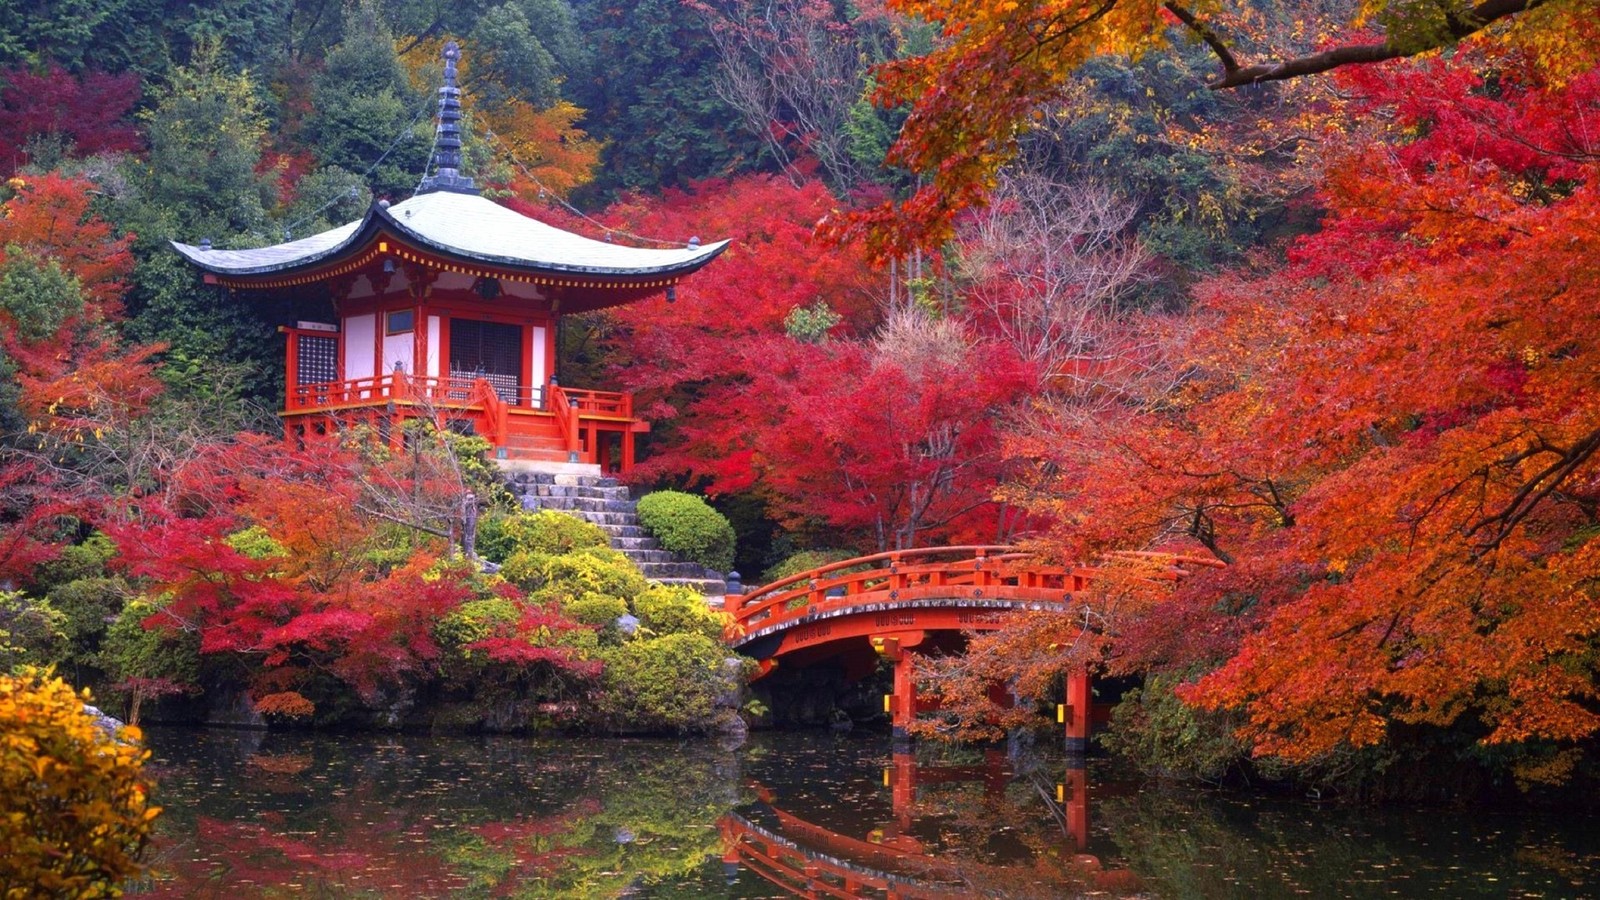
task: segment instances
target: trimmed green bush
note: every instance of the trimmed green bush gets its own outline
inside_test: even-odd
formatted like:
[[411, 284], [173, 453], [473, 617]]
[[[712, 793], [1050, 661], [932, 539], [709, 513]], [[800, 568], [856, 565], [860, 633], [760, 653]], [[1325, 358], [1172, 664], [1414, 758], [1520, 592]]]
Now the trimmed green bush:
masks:
[[573, 516], [550, 510], [520, 512], [506, 515], [493, 513], [480, 521], [476, 548], [479, 554], [492, 562], [503, 563], [518, 553], [525, 552], [559, 555], [587, 548], [604, 548], [609, 546], [609, 536], [598, 526]]
[[679, 586], [652, 585], [634, 599], [634, 608], [642, 627], [657, 636], [672, 634], [697, 634], [719, 642], [722, 638], [726, 616], [709, 608], [703, 596], [691, 589]]
[[674, 491], [658, 491], [644, 496], [638, 501], [637, 508], [641, 525], [658, 540], [662, 548], [714, 570], [725, 572], [732, 568], [735, 552], [735, 533], [729, 521], [698, 496]]
[[762, 577], [761, 584], [770, 584], [791, 576], [835, 562], [846, 560], [861, 555], [853, 551], [840, 549], [818, 549], [800, 551], [792, 554], [767, 570]]

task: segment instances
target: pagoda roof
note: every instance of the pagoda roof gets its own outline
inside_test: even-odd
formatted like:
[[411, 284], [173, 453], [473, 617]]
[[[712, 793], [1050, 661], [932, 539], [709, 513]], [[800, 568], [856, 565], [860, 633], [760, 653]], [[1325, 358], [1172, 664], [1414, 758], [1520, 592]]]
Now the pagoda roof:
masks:
[[727, 240], [679, 249], [640, 249], [589, 239], [530, 218], [475, 194], [438, 190], [390, 206], [375, 202], [362, 219], [309, 237], [262, 248], [239, 250], [210, 249], [174, 241], [172, 247], [200, 269], [228, 279], [275, 281], [285, 276], [329, 268], [365, 253], [381, 232], [446, 258], [527, 273], [583, 275], [626, 279], [686, 275], [702, 267], [726, 248]]

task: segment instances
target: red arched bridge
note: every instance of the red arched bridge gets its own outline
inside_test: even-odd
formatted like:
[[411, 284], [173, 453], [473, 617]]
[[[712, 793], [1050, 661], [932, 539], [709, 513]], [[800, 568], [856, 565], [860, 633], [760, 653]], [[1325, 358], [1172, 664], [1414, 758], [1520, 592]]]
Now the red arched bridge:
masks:
[[[996, 631], [1016, 612], [1073, 609], [1083, 604], [1079, 595], [1108, 580], [1176, 580], [1187, 574], [1189, 565], [1217, 566], [1216, 561], [1161, 553], [1114, 553], [1101, 565], [1054, 565], [1008, 545], [970, 545], [894, 551], [840, 561], [797, 574], [744, 594], [729, 594], [725, 609], [732, 617], [727, 639], [733, 648], [759, 661], [758, 679], [778, 665], [805, 666], [840, 654], [847, 644], [869, 642], [872, 649], [895, 664], [894, 692], [885, 699], [897, 736], [903, 736], [917, 713], [937, 707], [916, 697], [914, 650], [950, 650], [964, 632]], [[1066, 697], [1057, 717], [1065, 726], [1069, 749], [1083, 749], [1092, 716], [1088, 674], [1068, 674]]]

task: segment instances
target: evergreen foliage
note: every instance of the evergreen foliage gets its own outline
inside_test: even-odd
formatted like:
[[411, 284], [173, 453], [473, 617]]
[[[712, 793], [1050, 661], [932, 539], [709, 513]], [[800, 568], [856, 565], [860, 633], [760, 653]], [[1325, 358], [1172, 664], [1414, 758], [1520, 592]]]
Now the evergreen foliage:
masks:
[[637, 505], [640, 524], [659, 541], [662, 548], [717, 571], [727, 571], [733, 564], [736, 537], [729, 521], [698, 496], [675, 491], [657, 491], [640, 498]]
[[726, 175], [754, 164], [760, 145], [738, 126], [739, 115], [720, 98], [713, 84], [719, 76], [714, 45], [707, 24], [697, 16], [686, 15], [678, 0], [628, 0], [618, 3], [583, 0], [574, 6], [579, 27], [593, 49], [594, 69], [587, 80], [572, 84], [573, 100], [588, 111], [589, 133], [607, 143], [602, 155], [604, 169], [596, 188], [650, 190], [686, 186], [697, 179]]

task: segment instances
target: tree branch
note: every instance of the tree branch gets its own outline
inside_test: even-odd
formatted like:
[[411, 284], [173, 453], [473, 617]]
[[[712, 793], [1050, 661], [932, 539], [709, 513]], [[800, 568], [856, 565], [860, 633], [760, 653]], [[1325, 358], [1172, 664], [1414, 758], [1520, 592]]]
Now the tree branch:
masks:
[[1549, 0], [1485, 0], [1462, 15], [1450, 17], [1447, 23], [1446, 39], [1423, 46], [1400, 45], [1391, 40], [1374, 43], [1337, 46], [1322, 52], [1275, 61], [1241, 66], [1224, 37], [1182, 5], [1169, 2], [1164, 6], [1210, 48], [1222, 64], [1223, 76], [1207, 86], [1215, 91], [1265, 82], [1286, 80], [1325, 72], [1346, 65], [1377, 62], [1416, 55], [1425, 51], [1438, 49], [1482, 31], [1494, 22], [1542, 6]]

